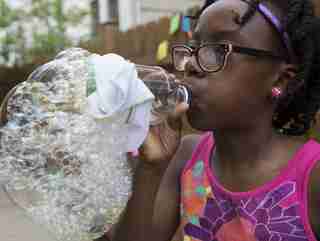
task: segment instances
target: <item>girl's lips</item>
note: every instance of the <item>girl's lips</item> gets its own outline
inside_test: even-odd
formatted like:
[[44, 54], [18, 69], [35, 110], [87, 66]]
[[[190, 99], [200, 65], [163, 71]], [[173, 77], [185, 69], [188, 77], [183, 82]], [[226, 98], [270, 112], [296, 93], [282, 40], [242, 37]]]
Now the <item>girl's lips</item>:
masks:
[[195, 96], [193, 94], [191, 100], [190, 105], [190, 109], [199, 109], [199, 104], [200, 104], [199, 100], [200, 99]]
[[192, 81], [197, 81], [193, 79], [188, 79], [182, 82], [185, 87], [187, 88], [190, 95], [190, 108], [191, 108], [195, 107], [199, 105], [199, 96], [196, 92], [194, 87], [190, 84], [188, 83], [195, 83]]
[[194, 106], [196, 105], [198, 101], [197, 99], [199, 98], [197, 98], [192, 90], [192, 89], [189, 88], [188, 90], [189, 90], [190, 99], [189, 100], [189, 104], [190, 108], [196, 107]]

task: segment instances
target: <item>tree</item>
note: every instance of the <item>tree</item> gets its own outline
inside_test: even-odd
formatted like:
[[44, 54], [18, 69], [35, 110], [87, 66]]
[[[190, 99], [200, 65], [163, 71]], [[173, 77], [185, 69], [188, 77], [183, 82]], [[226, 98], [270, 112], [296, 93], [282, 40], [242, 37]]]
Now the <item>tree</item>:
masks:
[[2, 61], [9, 62], [10, 60], [11, 55], [9, 55], [13, 52], [13, 48], [15, 47], [17, 37], [17, 33], [14, 28], [14, 25], [19, 18], [18, 17], [18, 11], [17, 11], [13, 9], [7, 4], [6, 0], [0, 0], [0, 54]]
[[66, 8], [63, 0], [30, 0], [30, 8], [25, 8], [24, 6], [13, 8], [8, 3], [9, 0], [0, 0], [0, 44], [1, 48], [0, 57], [2, 61], [8, 64], [10, 62], [10, 58], [14, 57], [14, 64], [24, 64], [33, 61], [38, 58], [45, 58], [50, 57], [55, 54], [60, 50], [70, 46], [72, 42], [70, 37], [67, 33], [67, 29], [78, 25], [82, 24], [84, 17], [88, 15], [89, 11], [75, 4]]

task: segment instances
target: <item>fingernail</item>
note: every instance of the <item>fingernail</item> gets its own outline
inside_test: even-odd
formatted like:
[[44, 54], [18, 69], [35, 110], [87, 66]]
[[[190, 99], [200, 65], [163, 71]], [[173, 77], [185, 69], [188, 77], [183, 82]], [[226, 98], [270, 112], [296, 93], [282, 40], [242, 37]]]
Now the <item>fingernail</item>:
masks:
[[137, 150], [130, 152], [131, 157], [138, 157], [139, 155], [139, 151]]

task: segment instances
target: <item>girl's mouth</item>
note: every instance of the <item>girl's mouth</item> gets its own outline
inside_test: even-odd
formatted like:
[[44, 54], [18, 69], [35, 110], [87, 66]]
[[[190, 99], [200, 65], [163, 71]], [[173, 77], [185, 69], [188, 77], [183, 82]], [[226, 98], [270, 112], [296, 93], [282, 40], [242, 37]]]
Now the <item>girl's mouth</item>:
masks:
[[192, 111], [196, 111], [200, 109], [200, 105], [199, 98], [195, 97], [197, 96], [192, 95], [192, 98], [190, 104], [190, 110]]

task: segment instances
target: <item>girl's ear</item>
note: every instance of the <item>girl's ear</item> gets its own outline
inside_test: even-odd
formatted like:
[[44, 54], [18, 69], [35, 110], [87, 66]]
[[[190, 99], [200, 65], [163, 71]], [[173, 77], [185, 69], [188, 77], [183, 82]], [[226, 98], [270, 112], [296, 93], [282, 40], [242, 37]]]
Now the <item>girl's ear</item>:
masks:
[[298, 72], [298, 68], [297, 66], [293, 64], [283, 63], [280, 67], [278, 79], [273, 83], [273, 87], [278, 87], [282, 89], [283, 90], [287, 89], [287, 87], [288, 85], [296, 80], [297, 70]]

